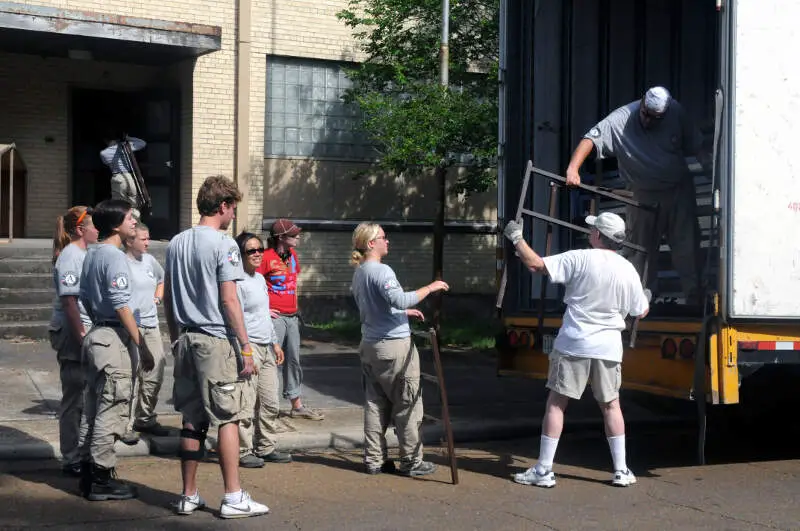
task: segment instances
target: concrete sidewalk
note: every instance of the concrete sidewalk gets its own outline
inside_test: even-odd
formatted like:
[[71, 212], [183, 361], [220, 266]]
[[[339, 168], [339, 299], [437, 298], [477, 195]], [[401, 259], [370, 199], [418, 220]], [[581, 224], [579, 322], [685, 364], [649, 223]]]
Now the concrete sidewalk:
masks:
[[[458, 442], [538, 435], [546, 390], [542, 381], [496, 376], [494, 358], [487, 354], [449, 351], [442, 355], [454, 435]], [[61, 392], [55, 355], [46, 342], [0, 342], [0, 459], [38, 459], [59, 457], [57, 412]], [[358, 356], [352, 346], [304, 341], [301, 355], [305, 378], [304, 403], [323, 411], [327, 417], [321, 423], [287, 417], [288, 401], [283, 401], [278, 443], [283, 450], [294, 450], [359, 447], [363, 444], [362, 415], [363, 394]], [[168, 355], [168, 364], [157, 410], [161, 424], [177, 427], [172, 437], [145, 437], [134, 447], [118, 443], [119, 455], [130, 456], [174, 454], [177, 448], [180, 417], [175, 414], [170, 398], [172, 387], [172, 358]], [[623, 397], [627, 424], [677, 422], [686, 422], [682, 407], [653, 408], [652, 400], [645, 407], [633, 398]], [[438, 445], [444, 440], [438, 386], [424, 378], [423, 383], [426, 417], [423, 429], [425, 444]], [[590, 426], [602, 431], [602, 420], [589, 392], [583, 400], [570, 405], [566, 423], [566, 430]], [[423, 372], [434, 375], [431, 351], [421, 347]], [[390, 433], [391, 444], [397, 444], [394, 435]]]

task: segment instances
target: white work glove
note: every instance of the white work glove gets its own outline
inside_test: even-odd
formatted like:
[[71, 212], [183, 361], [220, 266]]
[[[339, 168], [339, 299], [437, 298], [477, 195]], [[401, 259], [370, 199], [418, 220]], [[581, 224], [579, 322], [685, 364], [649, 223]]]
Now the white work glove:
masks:
[[511, 220], [507, 224], [504, 230], [504, 235], [516, 246], [523, 238], [523, 225], [517, 221]]

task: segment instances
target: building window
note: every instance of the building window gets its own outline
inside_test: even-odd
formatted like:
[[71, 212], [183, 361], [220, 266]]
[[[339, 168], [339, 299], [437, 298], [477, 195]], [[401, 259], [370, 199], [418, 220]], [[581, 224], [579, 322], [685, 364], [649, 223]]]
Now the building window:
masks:
[[345, 91], [352, 85], [344, 70], [348, 63], [309, 59], [267, 56], [265, 132], [265, 157], [297, 157], [321, 159], [358, 160], [374, 159], [375, 155], [364, 134], [358, 130], [359, 112], [355, 106], [346, 104], [341, 99]]

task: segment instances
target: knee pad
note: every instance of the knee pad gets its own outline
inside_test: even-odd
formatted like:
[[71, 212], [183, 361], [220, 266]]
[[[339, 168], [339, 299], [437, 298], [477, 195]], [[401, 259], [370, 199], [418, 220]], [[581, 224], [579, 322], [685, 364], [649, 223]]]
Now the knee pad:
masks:
[[206, 456], [205, 441], [208, 428], [208, 425], [204, 425], [198, 430], [193, 430], [185, 428], [181, 429], [180, 434], [181, 438], [193, 439], [199, 441], [199, 450], [186, 450], [179, 446], [178, 453], [178, 457], [180, 457], [181, 461], [188, 461], [186, 460], [197, 461], [201, 460]]

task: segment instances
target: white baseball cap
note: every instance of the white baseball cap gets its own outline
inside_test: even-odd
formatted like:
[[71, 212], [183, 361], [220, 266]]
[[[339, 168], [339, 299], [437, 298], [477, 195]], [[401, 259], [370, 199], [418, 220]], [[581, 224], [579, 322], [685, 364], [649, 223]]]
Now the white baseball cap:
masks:
[[649, 88], [644, 97], [644, 105], [647, 110], [659, 115], [665, 113], [668, 107], [671, 99], [669, 91], [665, 88], [660, 86]]
[[599, 232], [613, 241], [619, 243], [625, 241], [626, 231], [625, 221], [619, 215], [609, 212], [604, 212], [597, 216], [587, 216], [585, 219], [587, 225], [597, 228]]

